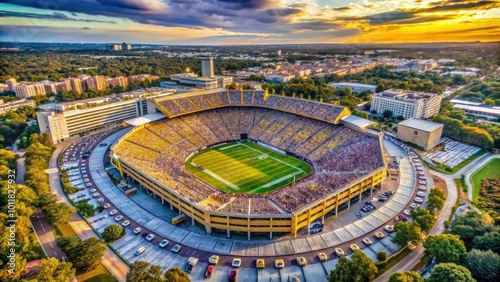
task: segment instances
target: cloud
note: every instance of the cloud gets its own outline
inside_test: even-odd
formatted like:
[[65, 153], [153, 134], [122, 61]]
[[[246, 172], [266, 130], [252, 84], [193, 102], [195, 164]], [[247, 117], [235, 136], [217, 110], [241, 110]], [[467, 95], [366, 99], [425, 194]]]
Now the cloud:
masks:
[[476, 10], [485, 9], [489, 9], [495, 7], [500, 7], [500, 2], [496, 1], [483, 1], [471, 2], [459, 0], [451, 0], [441, 2], [437, 5], [437, 3], [433, 3], [432, 7], [417, 10], [420, 12], [433, 12], [452, 11], [456, 11], [472, 9]]
[[109, 23], [114, 24], [117, 22], [113, 21], [98, 20], [90, 19], [77, 19], [68, 17], [66, 14], [59, 12], [53, 12], [53, 14], [42, 14], [22, 12], [6, 11], [0, 11], [0, 17], [16, 17], [23, 18], [42, 19], [46, 19], [51, 20], [49, 19], [68, 21], [94, 22], [103, 23]]
[[88, 27], [84, 27], [81, 29], [86, 30], [90, 30], [92, 28]]
[[68, 19], [68, 16], [63, 13], [59, 12], [54, 12], [53, 14], [53, 18], [60, 19]]

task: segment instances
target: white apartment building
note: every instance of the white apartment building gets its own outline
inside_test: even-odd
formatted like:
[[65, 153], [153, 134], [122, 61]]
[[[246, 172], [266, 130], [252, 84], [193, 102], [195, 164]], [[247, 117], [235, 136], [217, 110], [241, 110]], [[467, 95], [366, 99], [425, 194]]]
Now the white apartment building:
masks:
[[331, 83], [330, 86], [331, 87], [338, 89], [346, 88], [350, 88], [352, 91], [357, 93], [362, 92], [367, 90], [370, 91], [375, 92], [377, 87], [378, 86], [373, 85], [363, 84], [357, 83], [342, 82], [338, 83]]
[[[37, 112], [37, 119], [41, 133], [49, 132], [54, 144], [89, 134], [89, 133], [120, 124], [124, 121], [133, 118], [157, 112], [155, 103], [140, 95], [134, 95], [138, 98], [128, 99], [105, 103], [106, 98], [99, 98], [104, 101], [101, 105], [95, 106], [96, 102], [101, 102], [94, 99], [88, 99], [75, 102], [61, 103], [57, 105], [58, 111], [53, 111]], [[149, 98], [172, 94], [172, 92], [161, 90], [161, 91], [150, 95]], [[77, 109], [66, 110], [77, 103]]]
[[423, 92], [390, 89], [379, 93], [373, 94], [372, 98], [370, 111], [374, 111], [381, 116], [384, 111], [388, 110], [392, 111], [394, 117], [402, 116], [406, 119], [411, 118], [418, 118], [422, 119], [437, 115], [441, 104], [441, 95]]

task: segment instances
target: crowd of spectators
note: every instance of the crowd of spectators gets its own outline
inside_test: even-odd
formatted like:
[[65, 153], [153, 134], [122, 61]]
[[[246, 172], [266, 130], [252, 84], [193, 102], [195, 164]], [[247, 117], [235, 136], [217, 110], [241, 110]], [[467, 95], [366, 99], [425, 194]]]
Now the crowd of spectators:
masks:
[[[223, 212], [268, 214], [281, 212], [276, 205], [290, 212], [317, 199], [328, 195], [352, 181], [367, 174], [383, 165], [383, 158], [379, 140], [341, 125], [335, 125], [324, 122], [270, 109], [241, 107], [227, 107], [220, 109], [213, 109], [179, 117], [154, 122], [130, 134], [114, 149], [114, 153], [124, 161], [143, 171], [192, 202], [216, 202], [220, 205], [207, 204], [205, 208]], [[198, 179], [184, 169], [185, 161], [190, 155], [211, 144], [238, 139], [243, 130], [248, 130], [249, 137], [256, 141], [261, 141], [306, 159], [312, 164], [315, 173], [268, 195], [225, 194]], [[203, 201], [207, 199], [214, 201]]]

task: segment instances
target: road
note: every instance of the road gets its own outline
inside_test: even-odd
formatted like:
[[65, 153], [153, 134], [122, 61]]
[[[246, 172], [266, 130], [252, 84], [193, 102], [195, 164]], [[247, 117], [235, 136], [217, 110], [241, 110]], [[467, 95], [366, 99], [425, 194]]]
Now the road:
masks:
[[[58, 145], [51, 158], [47, 172], [49, 176], [49, 180], [52, 192], [59, 196], [59, 202], [70, 204], [68, 199], [64, 193], [60, 183], [59, 172], [57, 164], [59, 154], [69, 143], [64, 143]], [[126, 276], [129, 270], [129, 266], [115, 253], [108, 247], [107, 248], [102, 259], [103, 264], [118, 281], [122, 282], [126, 281]], [[98, 235], [94, 231], [78, 213], [74, 213], [69, 223], [77, 234], [80, 239], [83, 240], [94, 237], [100, 239]]]
[[[457, 192], [457, 188], [454, 182], [454, 178], [460, 178], [461, 174], [465, 174], [468, 187], [468, 195], [469, 199], [472, 199], [472, 186], [470, 183], [470, 175], [486, 163], [493, 158], [499, 158], [500, 154], [486, 154], [473, 161], [455, 173], [451, 175], [446, 174], [430, 170], [432, 175], [442, 178], [446, 183], [448, 195], [443, 208], [439, 214], [435, 225], [430, 231], [429, 235], [437, 235], [443, 233], [445, 229], [444, 222], [450, 217], [452, 208], [457, 200], [458, 195]], [[417, 263], [423, 258], [425, 249], [421, 243], [415, 250], [394, 266], [392, 268], [373, 281], [378, 282], [387, 281], [392, 274], [399, 271], [409, 271], [414, 268]]]
[[46, 219], [44, 214], [39, 207], [36, 212], [30, 219], [34, 231], [47, 257], [52, 257], [56, 258], [60, 260], [65, 260], [66, 258], [64, 253], [58, 246], [56, 242], [56, 238], [51, 228]]

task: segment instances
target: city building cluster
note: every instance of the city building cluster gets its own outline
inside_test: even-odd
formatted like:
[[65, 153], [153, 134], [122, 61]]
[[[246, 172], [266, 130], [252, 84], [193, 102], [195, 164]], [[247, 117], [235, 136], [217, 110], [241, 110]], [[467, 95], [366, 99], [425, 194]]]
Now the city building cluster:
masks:
[[110, 44], [107, 46], [109, 50], [116, 51], [127, 50], [131, 50], [132, 48], [131, 44], [129, 44], [125, 42], [121, 43], [123, 44]]
[[0, 100], [0, 115], [2, 115], [10, 111], [12, 111], [24, 106], [30, 106], [34, 108], [36, 107], [36, 104], [34, 100], [32, 100], [22, 99], [8, 102], [4, 102], [1, 98]]
[[121, 87], [125, 89], [128, 86], [129, 82], [141, 82], [145, 80], [151, 81], [160, 78], [157, 76], [146, 74], [142, 74], [125, 77], [124, 76], [112, 77], [106, 77], [102, 75], [91, 76], [87, 75], [81, 75], [78, 77], [63, 78], [58, 82], [46, 80], [38, 82], [17, 82], [15, 78], [11, 78], [7, 80], [7, 89], [16, 93], [16, 97], [21, 98], [29, 98], [34, 96], [45, 95], [48, 93], [56, 93], [61, 90], [74, 91], [80, 94], [81, 93], [90, 90], [100, 91], [109, 88]]

